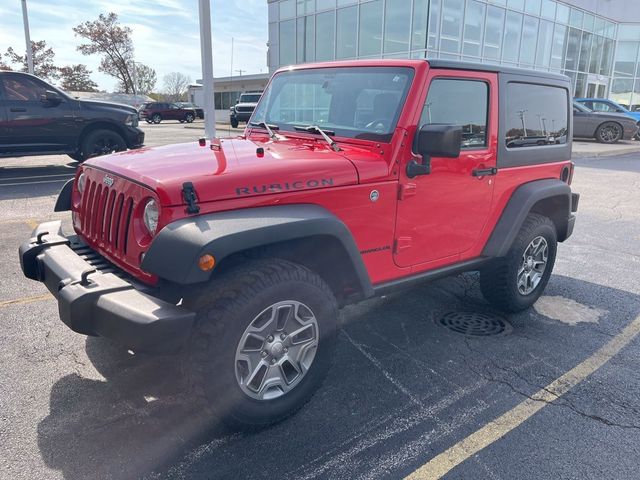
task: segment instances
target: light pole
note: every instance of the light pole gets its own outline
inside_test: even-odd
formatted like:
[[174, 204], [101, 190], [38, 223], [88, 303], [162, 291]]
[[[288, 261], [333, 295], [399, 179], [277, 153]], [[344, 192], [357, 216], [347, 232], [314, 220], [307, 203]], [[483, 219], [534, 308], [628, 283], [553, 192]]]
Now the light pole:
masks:
[[210, 140], [216, 137], [215, 120], [214, 89], [213, 74], [211, 15], [210, 0], [199, 0], [199, 16], [200, 26], [201, 56], [204, 105], [203, 105], [205, 125], [205, 137]]
[[32, 44], [31, 44], [29, 28], [27, 7], [26, 0], [21, 0], [22, 5], [23, 21], [24, 26], [27, 57], [28, 71], [30, 74], [34, 74], [33, 54], [32, 49]]

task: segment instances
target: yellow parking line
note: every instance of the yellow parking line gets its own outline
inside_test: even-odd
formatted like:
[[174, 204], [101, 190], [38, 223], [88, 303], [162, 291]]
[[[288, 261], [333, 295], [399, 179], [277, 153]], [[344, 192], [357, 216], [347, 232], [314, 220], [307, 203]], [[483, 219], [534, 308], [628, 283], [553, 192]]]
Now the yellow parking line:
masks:
[[44, 295], [34, 296], [28, 297], [24, 297], [12, 300], [4, 301], [0, 301], [0, 308], [13, 305], [21, 304], [25, 304], [34, 302], [46, 300], [55, 298], [50, 294], [46, 294]]
[[444, 452], [438, 455], [416, 470], [406, 478], [411, 480], [440, 478], [460, 464], [516, 428], [551, 402], [559, 398], [600, 368], [632, 341], [640, 332], [640, 315], [634, 320], [625, 329], [597, 351], [581, 363], [509, 411], [489, 423]]
[[34, 219], [29, 219], [25, 221], [26, 224], [33, 229], [35, 229], [38, 225], [39, 223]]

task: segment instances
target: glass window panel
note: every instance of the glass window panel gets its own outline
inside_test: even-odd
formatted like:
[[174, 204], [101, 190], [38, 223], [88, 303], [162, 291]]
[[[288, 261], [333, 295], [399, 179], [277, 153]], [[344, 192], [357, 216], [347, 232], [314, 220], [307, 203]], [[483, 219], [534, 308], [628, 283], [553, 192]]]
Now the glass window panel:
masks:
[[614, 72], [616, 76], [634, 76], [637, 57], [638, 47], [638, 42], [619, 42], [616, 50], [614, 68]]
[[602, 54], [604, 43], [604, 37], [595, 34], [593, 40], [588, 72], [590, 73], [599, 74], [600, 61]]
[[315, 12], [315, 0], [297, 0], [297, 16], [301, 16], [313, 13]]
[[587, 81], [587, 74], [581, 73], [577, 73], [576, 78], [575, 97], [584, 97], [586, 93]]
[[604, 35], [605, 33], [605, 21], [601, 17], [597, 17], [595, 18], [594, 27], [594, 32], [600, 35]]
[[552, 43], [551, 59], [550, 66], [553, 68], [562, 68], [563, 64], [566, 41], [567, 27], [562, 25], [556, 24], [554, 28], [553, 45]]
[[321, 61], [332, 60], [334, 59], [335, 31], [335, 11], [330, 11], [316, 15], [316, 60]]
[[566, 143], [568, 130], [568, 98], [566, 90], [562, 88], [512, 82], [507, 85], [506, 100], [506, 135], [505, 142], [508, 148], [533, 147], [542, 147], [559, 143]]
[[536, 44], [539, 20], [533, 17], [525, 16], [524, 18], [522, 34], [522, 39], [520, 47], [520, 63], [533, 64], [535, 60]]
[[336, 4], [336, 0], [316, 0], [316, 11], [320, 11], [328, 9], [335, 8]]
[[454, 39], [459, 39], [461, 36], [463, 1], [461, 0], [443, 0], [441, 35]]
[[409, 36], [411, 21], [411, 3], [404, 0], [386, 0], [385, 13], [384, 40], [384, 53], [408, 52], [409, 48]]
[[634, 41], [640, 41], [640, 25], [628, 25], [620, 24], [618, 30], [618, 40], [623, 41], [627, 40]]
[[636, 79], [635, 82], [634, 86], [633, 93], [630, 104], [629, 103], [628, 109], [635, 112], [640, 110], [640, 79]]
[[500, 58], [502, 41], [502, 33], [504, 25], [505, 10], [494, 6], [487, 6], [486, 24], [484, 42], [483, 56], [489, 60], [499, 60]]
[[297, 56], [298, 62], [307, 62], [315, 60], [315, 16], [309, 16], [298, 18], [297, 23]]
[[588, 13], [584, 13], [583, 25], [583, 29], [592, 32], [594, 28], [594, 24], [595, 18], [594, 16]]
[[276, 67], [280, 66], [279, 59], [279, 23], [270, 23], [268, 29], [269, 27], [269, 38], [270, 40], [268, 49], [269, 61], [269, 67]]
[[268, 6], [268, 20], [270, 23], [277, 22], [279, 19], [279, 3], [275, 2], [274, 3], [270, 3]]
[[357, 53], [356, 47], [357, 37], [357, 6], [350, 7], [337, 10], [336, 31], [336, 59], [355, 58]]
[[472, 55], [476, 57], [481, 57], [481, 50], [485, 11], [485, 5], [475, 0], [467, 0], [467, 4], [466, 9], [464, 25], [464, 36], [463, 53], [467, 55]]
[[552, 0], [542, 0], [541, 16], [551, 20], [555, 19], [556, 9], [556, 2]]
[[536, 50], [536, 65], [547, 67], [550, 65], [550, 59], [553, 41], [553, 23], [551, 22], [542, 20], [540, 23], [537, 47]]
[[570, 26], [578, 28], [582, 28], [583, 18], [583, 12], [580, 10], [571, 7]]
[[280, 20], [285, 19], [292, 18], [296, 16], [296, 5], [295, 0], [282, 0], [280, 3]]
[[556, 6], [556, 21], [564, 23], [569, 23], [570, 13], [570, 8], [562, 3], [558, 3]]
[[517, 62], [519, 57], [520, 44], [520, 40], [522, 29], [522, 25], [523, 15], [519, 13], [507, 11], [504, 32], [504, 46], [502, 54], [502, 59], [505, 61]]
[[295, 64], [296, 60], [295, 42], [291, 40], [295, 38], [296, 28], [295, 20], [289, 20], [287, 21], [280, 22], [279, 42], [280, 48], [280, 65], [286, 65]]
[[497, 5], [506, 6], [507, 0], [490, 0], [488, 1]]
[[524, 10], [525, 0], [508, 0], [507, 5], [510, 8], [521, 11]]
[[565, 69], [572, 70], [577, 70], [580, 42], [581, 38], [581, 34], [579, 30], [572, 28], [570, 28], [568, 33], [567, 46], [565, 61]]
[[541, 0], [526, 0], [525, 5], [525, 12], [537, 15], [540, 15], [541, 4]]
[[429, 9], [429, 0], [415, 0], [413, 9], [412, 30], [411, 49], [423, 49], [427, 48], [426, 42], [427, 34], [427, 24]]
[[631, 99], [633, 91], [633, 79], [621, 78], [614, 78], [611, 85], [609, 96], [610, 99], [618, 103], [627, 105], [631, 104]]
[[440, 48], [442, 52], [451, 53], [455, 53], [459, 52], [460, 42], [457, 40], [446, 38], [441, 38], [440, 44]]
[[429, 14], [428, 39], [428, 49], [438, 49], [438, 39], [440, 31], [439, 24], [440, 26], [440, 20], [441, 0], [431, 0], [429, 3], [429, 9], [428, 16]]
[[360, 5], [359, 40], [359, 56], [372, 55], [379, 55], [381, 52], [382, 28], [382, 0], [376, 0], [376, 1]]
[[606, 35], [610, 38], [615, 38], [616, 36], [616, 24], [612, 22], [607, 22], [606, 25]]
[[351, 5], [355, 3], [357, 3], [358, 0], [337, 0], [337, 5], [338, 7], [347, 5]]
[[462, 136], [462, 149], [484, 148], [487, 144], [488, 92], [488, 86], [485, 82], [453, 79], [434, 79], [430, 84], [428, 95], [424, 106], [419, 125], [432, 124], [447, 124], [461, 126], [463, 131]]
[[589, 63], [589, 56], [590, 54], [593, 35], [587, 32], [582, 32], [582, 38], [579, 57], [578, 70], [584, 72], [588, 71]]
[[612, 74], [611, 70], [612, 66], [612, 61], [614, 53], [615, 42], [610, 39], [605, 39], [603, 49], [601, 61], [599, 74], [608, 76]]

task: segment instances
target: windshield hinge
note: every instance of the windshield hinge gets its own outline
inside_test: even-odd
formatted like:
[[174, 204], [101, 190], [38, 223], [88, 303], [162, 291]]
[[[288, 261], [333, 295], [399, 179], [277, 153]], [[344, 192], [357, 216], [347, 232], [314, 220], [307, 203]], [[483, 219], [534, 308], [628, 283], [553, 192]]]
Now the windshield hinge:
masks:
[[197, 195], [194, 187], [192, 182], [184, 182], [183, 184], [182, 191], [184, 200], [187, 204], [187, 213], [192, 214], [196, 214], [200, 212], [200, 208], [197, 204]]

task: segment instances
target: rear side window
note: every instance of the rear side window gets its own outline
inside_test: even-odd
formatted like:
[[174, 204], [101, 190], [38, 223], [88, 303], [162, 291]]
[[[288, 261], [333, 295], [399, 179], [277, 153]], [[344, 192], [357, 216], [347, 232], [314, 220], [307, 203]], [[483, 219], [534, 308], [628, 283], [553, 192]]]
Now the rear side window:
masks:
[[566, 143], [568, 132], [568, 93], [566, 89], [558, 87], [513, 82], [508, 84], [506, 98], [506, 136], [505, 141], [507, 148], [542, 147]]
[[456, 79], [436, 78], [431, 82], [427, 98], [422, 113], [420, 121], [420, 127], [426, 124], [446, 124], [462, 126], [462, 149], [475, 149], [487, 147], [487, 139], [488, 98], [489, 94], [488, 84], [482, 81]]

